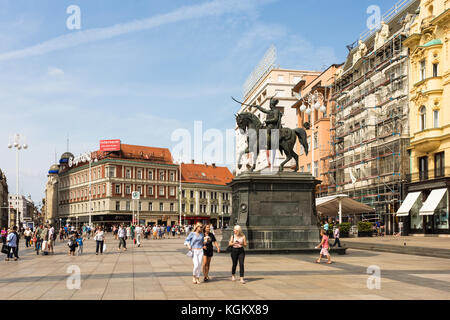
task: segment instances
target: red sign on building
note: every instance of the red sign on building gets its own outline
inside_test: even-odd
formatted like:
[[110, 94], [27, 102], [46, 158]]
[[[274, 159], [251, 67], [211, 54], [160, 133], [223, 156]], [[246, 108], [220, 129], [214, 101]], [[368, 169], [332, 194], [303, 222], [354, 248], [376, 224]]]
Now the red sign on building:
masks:
[[121, 140], [101, 140], [100, 143], [100, 151], [120, 151], [121, 149]]

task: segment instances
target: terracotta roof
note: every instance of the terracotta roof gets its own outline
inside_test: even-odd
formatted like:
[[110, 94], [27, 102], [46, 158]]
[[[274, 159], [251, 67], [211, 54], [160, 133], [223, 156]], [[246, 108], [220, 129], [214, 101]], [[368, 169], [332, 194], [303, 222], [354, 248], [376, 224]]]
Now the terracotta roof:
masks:
[[160, 163], [169, 164], [173, 164], [173, 161], [171, 153], [169, 149], [165, 148], [150, 147], [124, 144], [121, 144], [121, 152], [103, 152], [97, 151], [97, 155], [99, 159], [106, 158], [121, 158], [130, 159], [145, 160]]
[[191, 183], [198, 183], [218, 185], [225, 185], [233, 180], [234, 176], [227, 167], [219, 167], [211, 165], [199, 164], [184, 164], [184, 162], [181, 166], [182, 174], [182, 182]]

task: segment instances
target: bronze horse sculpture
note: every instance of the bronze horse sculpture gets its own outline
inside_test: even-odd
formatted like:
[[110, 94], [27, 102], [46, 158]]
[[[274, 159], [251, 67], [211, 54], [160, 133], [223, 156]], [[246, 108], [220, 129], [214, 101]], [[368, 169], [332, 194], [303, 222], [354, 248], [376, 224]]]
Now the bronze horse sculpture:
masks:
[[[261, 150], [272, 150], [274, 153], [271, 142], [266, 145], [260, 145], [260, 132], [264, 133], [266, 128], [263, 125], [257, 116], [252, 113], [246, 112], [236, 115], [236, 122], [238, 127], [242, 133], [247, 134], [247, 148], [240, 153], [238, 161], [238, 169], [242, 168], [241, 160], [243, 155], [253, 153], [253, 165], [249, 169], [252, 173], [256, 168], [256, 158]], [[297, 172], [299, 168], [298, 156], [294, 149], [297, 138], [304, 149], [307, 156], [309, 151], [307, 140], [307, 134], [304, 128], [291, 129], [289, 128], [282, 128], [277, 131], [278, 135], [271, 135], [275, 138], [278, 136], [278, 146], [281, 153], [286, 155], [286, 160], [280, 164], [279, 172], [284, 172], [284, 167], [291, 159], [295, 159], [296, 163], [295, 172]], [[309, 130], [309, 123], [305, 123], [304, 127]]]

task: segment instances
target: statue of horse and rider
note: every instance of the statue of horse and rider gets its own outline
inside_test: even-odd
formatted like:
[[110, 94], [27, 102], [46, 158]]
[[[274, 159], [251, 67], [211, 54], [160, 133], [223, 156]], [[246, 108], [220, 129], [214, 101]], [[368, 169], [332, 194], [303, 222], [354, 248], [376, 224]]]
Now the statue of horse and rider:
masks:
[[[267, 115], [264, 125], [256, 115], [250, 112], [246, 112], [236, 115], [236, 122], [238, 127], [242, 132], [247, 134], [247, 148], [240, 153], [238, 161], [238, 169], [242, 168], [241, 160], [243, 155], [253, 153], [253, 164], [249, 169], [252, 173], [256, 168], [256, 160], [259, 152], [263, 150], [276, 152], [277, 147], [282, 155], [286, 155], [286, 160], [280, 164], [279, 171], [284, 172], [284, 167], [291, 159], [295, 159], [296, 163], [295, 172], [299, 170], [298, 155], [294, 150], [297, 137], [305, 151], [307, 156], [309, 151], [307, 140], [307, 134], [304, 128], [291, 129], [289, 128], [283, 128], [281, 124], [282, 113], [277, 107], [279, 100], [274, 97], [270, 99], [270, 109], [265, 109], [260, 106], [254, 105], [247, 105], [248, 107], [257, 109]], [[266, 133], [266, 137], [260, 141], [260, 133]], [[304, 127], [309, 130], [309, 123], [305, 123]], [[241, 103], [233, 98], [233, 100], [243, 105], [246, 105]], [[272, 139], [279, 139], [275, 141], [272, 145]]]

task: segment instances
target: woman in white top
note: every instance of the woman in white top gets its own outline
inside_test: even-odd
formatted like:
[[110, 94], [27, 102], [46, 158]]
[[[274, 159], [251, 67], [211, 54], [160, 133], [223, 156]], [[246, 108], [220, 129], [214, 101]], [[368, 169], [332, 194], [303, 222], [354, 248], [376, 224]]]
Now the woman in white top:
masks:
[[104, 234], [103, 227], [99, 227], [96, 232], [94, 238], [95, 241], [96, 239], [96, 255], [98, 255], [99, 250], [101, 255], [103, 254], [104, 238]]
[[246, 238], [240, 226], [236, 225], [234, 228], [234, 233], [230, 239], [229, 244], [232, 248], [231, 247], [232, 269], [232, 281], [236, 281], [235, 275], [238, 261], [239, 261], [240, 275], [240, 281], [243, 285], [245, 283], [244, 276], [244, 266], [245, 252], [244, 248], [247, 244]]

